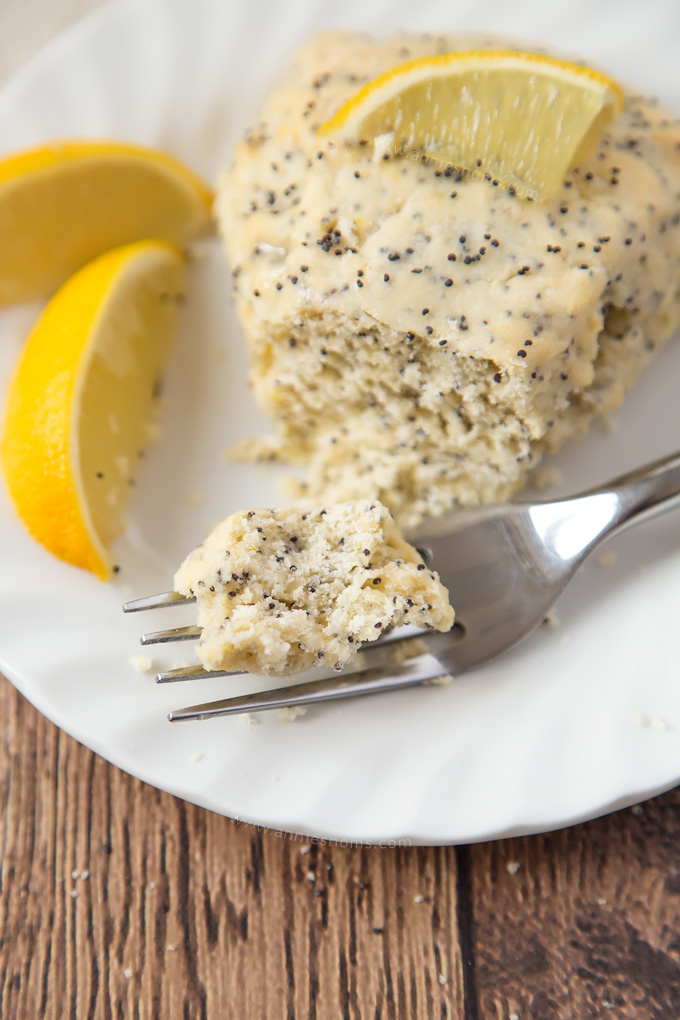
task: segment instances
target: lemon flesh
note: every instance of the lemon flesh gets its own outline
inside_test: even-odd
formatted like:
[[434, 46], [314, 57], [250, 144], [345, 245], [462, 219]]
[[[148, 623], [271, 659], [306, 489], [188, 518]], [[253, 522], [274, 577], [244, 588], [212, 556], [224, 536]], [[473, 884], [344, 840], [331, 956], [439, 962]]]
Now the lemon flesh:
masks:
[[534, 199], [546, 198], [560, 186], [569, 167], [593, 145], [608, 122], [623, 109], [623, 92], [612, 79], [591, 69], [538, 54], [501, 50], [459, 51], [415, 59], [395, 67], [369, 82], [319, 128], [319, 134], [332, 140], [366, 142], [390, 135], [388, 151], [395, 155], [422, 154], [438, 163], [442, 170], [449, 166], [466, 177], [512, 187]]
[[180, 297], [184, 286], [184, 256], [178, 248], [164, 241], [145, 241], [111, 251], [84, 267], [61, 288], [48, 305], [27, 341], [10, 386], [0, 452], [6, 483], [17, 514], [33, 537], [59, 558], [106, 579], [111, 573], [110, 546], [123, 527], [121, 512], [131, 492], [148, 439], [160, 371], [170, 347]]
[[115, 142], [65, 141], [19, 153], [0, 162], [0, 307], [49, 296], [65, 279], [99, 254], [125, 244], [156, 236], [179, 245], [210, 232], [212, 193], [200, 179], [174, 158], [156, 150]]

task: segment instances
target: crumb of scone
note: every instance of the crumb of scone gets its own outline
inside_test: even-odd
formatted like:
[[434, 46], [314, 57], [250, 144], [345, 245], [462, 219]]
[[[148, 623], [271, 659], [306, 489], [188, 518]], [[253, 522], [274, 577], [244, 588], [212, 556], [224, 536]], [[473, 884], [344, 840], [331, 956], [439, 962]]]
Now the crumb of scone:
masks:
[[644, 728], [650, 728], [662, 732], [666, 732], [672, 730], [672, 726], [665, 720], [659, 717], [651, 717], [641, 714], [636, 714], [634, 718], [637, 724]]
[[428, 682], [429, 686], [447, 686], [453, 683], [454, 677], [450, 674], [444, 674], [434, 678]]
[[542, 623], [547, 627], [551, 629], [557, 629], [560, 625], [560, 621], [554, 609], [550, 609], [547, 614]]
[[551, 465], [541, 465], [529, 476], [529, 484], [530, 488], [536, 491], [543, 491], [559, 484], [562, 480], [562, 474], [559, 469]]
[[298, 705], [296, 706], [288, 706], [277, 709], [277, 715], [280, 720], [284, 722], [292, 722], [307, 713], [307, 707]]
[[261, 721], [257, 714], [253, 713], [245, 712], [239, 714], [239, 719], [242, 724], [247, 725], [259, 725]]
[[144, 673], [152, 672], [155, 667], [154, 662], [150, 656], [141, 654], [135, 655], [129, 657], [128, 661], [131, 666], [139, 672]]
[[288, 676], [318, 666], [340, 669], [364, 643], [375, 641], [387, 627], [409, 624], [448, 632], [455, 618], [446, 591], [437, 574], [426, 566], [418, 552], [404, 540], [389, 510], [376, 500], [364, 500], [306, 510], [286, 508], [239, 511], [217, 526], [197, 549], [190, 553], [175, 575], [175, 590], [197, 598], [198, 622], [203, 632], [195, 651], [205, 668]]
[[610, 551], [604, 553], [597, 557], [597, 562], [600, 566], [605, 567], [611, 567], [616, 563], [617, 559], [617, 555], [614, 551]]
[[172, 670], [179, 669], [187, 668], [190, 666], [195, 665], [195, 663], [191, 663], [188, 659], [184, 658], [176, 658], [172, 660], [171, 667]]
[[658, 102], [627, 90], [625, 107], [550, 199], [537, 203], [455, 172], [435, 159], [412, 159], [383, 138], [379, 148], [321, 140], [315, 130], [368, 80], [402, 61], [439, 51], [507, 45], [503, 40], [447, 35], [403, 34], [379, 41], [364, 34], [335, 32], [312, 39], [298, 53], [288, 73], [238, 147], [233, 164], [220, 178], [216, 213], [231, 267], [235, 301], [248, 343], [253, 391], [263, 411], [274, 420], [278, 437], [260, 447], [263, 460], [279, 459], [306, 467], [307, 480], [290, 484], [297, 500], [311, 504], [378, 496], [405, 526], [463, 505], [500, 501], [521, 487], [542, 456], [585, 432], [592, 420], [615, 409], [644, 367], [680, 323], [680, 124]]

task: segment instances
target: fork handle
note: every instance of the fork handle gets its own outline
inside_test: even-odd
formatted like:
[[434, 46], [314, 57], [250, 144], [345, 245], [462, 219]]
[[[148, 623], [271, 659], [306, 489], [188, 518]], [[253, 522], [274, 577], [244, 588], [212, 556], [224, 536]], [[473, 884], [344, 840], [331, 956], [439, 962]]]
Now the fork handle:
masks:
[[605, 533], [607, 535], [620, 531], [631, 525], [650, 518], [680, 505], [680, 453], [676, 453], [629, 472], [583, 495], [610, 494], [616, 497], [617, 503]]

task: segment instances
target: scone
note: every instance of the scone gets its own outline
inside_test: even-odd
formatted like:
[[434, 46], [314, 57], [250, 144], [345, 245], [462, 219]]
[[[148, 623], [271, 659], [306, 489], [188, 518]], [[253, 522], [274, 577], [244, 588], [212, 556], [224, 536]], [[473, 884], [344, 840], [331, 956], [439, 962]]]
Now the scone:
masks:
[[502, 500], [520, 487], [543, 454], [584, 432], [594, 416], [613, 410], [658, 348], [672, 335], [680, 320], [680, 125], [654, 100], [627, 92], [625, 110], [554, 196], [544, 202], [531, 202], [509, 191], [394, 152], [389, 145], [334, 144], [317, 136], [316, 129], [368, 79], [407, 58], [481, 44], [462, 37], [401, 35], [381, 42], [359, 34], [332, 33], [312, 40], [301, 49], [288, 73], [237, 150], [233, 165], [221, 178], [217, 205], [220, 227], [232, 269], [235, 300], [248, 342], [255, 398], [276, 424], [276, 435], [255, 453], [306, 465], [307, 479], [296, 495], [313, 503], [379, 497], [405, 526], [463, 505]]
[[205, 668], [282, 675], [297, 674], [318, 665], [340, 668], [355, 654], [360, 644], [376, 640], [387, 627], [411, 624], [447, 632], [454, 618], [447, 591], [435, 573], [426, 567], [417, 551], [404, 540], [390, 512], [377, 501], [352, 502], [305, 511], [289, 509], [239, 511], [217, 526], [200, 547], [190, 553], [175, 575], [175, 590], [197, 598], [199, 625], [204, 629], [196, 651]]

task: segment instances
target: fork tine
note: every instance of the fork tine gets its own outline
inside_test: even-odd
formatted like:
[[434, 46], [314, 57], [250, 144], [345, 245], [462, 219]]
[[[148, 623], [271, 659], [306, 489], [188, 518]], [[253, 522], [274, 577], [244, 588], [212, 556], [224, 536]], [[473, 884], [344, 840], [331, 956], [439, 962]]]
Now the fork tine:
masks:
[[155, 644], [196, 639], [200, 638], [202, 630], [199, 626], [186, 626], [146, 633], [140, 638], [140, 642], [143, 646]]
[[177, 605], [184, 605], [194, 603], [197, 599], [194, 597], [188, 597], [174, 591], [170, 591], [141, 598], [124, 603], [123, 607], [123, 612], [128, 613]]
[[449, 672], [434, 655], [424, 654], [397, 666], [371, 669], [342, 676], [337, 674], [330, 678], [242, 696], [180, 709], [169, 713], [168, 718], [171, 722], [204, 719], [244, 712], [251, 712], [291, 706], [312, 704], [371, 694], [419, 685]]
[[[179, 641], [198, 640], [203, 630], [197, 626], [183, 626], [185, 627], [172, 628], [146, 633], [141, 636], [140, 643], [144, 646]], [[367, 653], [375, 649], [382, 649], [416, 637], [427, 637], [431, 631], [421, 629], [414, 626], [410, 626], [389, 631], [383, 637], [369, 643], [359, 646], [361, 652]]]
[[165, 683], [178, 682], [186, 680], [201, 679], [229, 676], [239, 676], [244, 674], [238, 671], [232, 672], [223, 670], [211, 671], [206, 671], [200, 663], [199, 664], [182, 667], [164, 672], [160, 672], [155, 676], [156, 683]]

